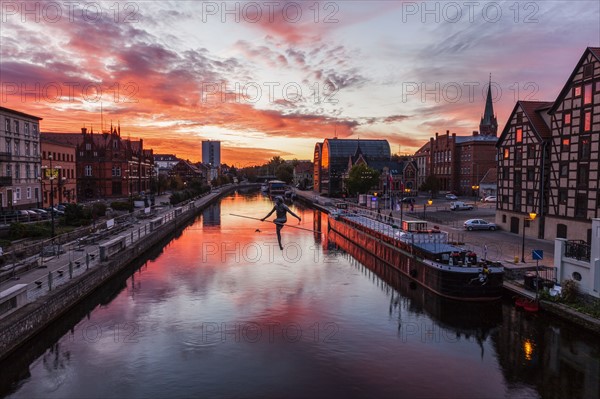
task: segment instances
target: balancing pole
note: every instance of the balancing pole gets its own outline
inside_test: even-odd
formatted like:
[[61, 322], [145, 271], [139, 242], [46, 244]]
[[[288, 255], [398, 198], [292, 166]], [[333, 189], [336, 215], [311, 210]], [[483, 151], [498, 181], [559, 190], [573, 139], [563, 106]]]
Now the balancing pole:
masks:
[[301, 227], [292, 225], [290, 225], [283, 223], [279, 223], [272, 221], [268, 220], [264, 220], [257, 218], [241, 215], [234, 214], [230, 213], [231, 216], [239, 217], [244, 218], [261, 221], [265, 222], [269, 222], [274, 224], [303, 230], [315, 233], [322, 234], [320, 231], [318, 231]]

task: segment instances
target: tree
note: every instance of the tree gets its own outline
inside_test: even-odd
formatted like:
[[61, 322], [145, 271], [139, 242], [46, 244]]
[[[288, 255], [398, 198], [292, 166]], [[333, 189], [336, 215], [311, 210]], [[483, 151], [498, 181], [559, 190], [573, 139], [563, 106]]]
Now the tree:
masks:
[[423, 191], [431, 192], [432, 196], [438, 193], [440, 189], [440, 182], [438, 178], [434, 175], [428, 175], [423, 184], [421, 185], [420, 190]]
[[354, 195], [368, 192], [372, 187], [378, 185], [380, 173], [374, 169], [370, 168], [364, 164], [360, 164], [352, 167], [349, 173], [349, 176], [346, 182], [347, 187], [350, 194]]
[[284, 181], [288, 184], [292, 182], [293, 178], [293, 167], [289, 164], [282, 164], [277, 168], [276, 173], [275, 173], [278, 180], [280, 180]]

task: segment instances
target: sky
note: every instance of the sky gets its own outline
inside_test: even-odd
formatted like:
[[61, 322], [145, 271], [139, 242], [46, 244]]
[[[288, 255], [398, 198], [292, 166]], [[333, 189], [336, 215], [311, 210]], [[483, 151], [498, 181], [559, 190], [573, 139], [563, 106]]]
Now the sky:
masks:
[[587, 46], [600, 47], [600, 2], [594, 1], [249, 1], [44, 1], [28, 2], [3, 0], [0, 4], [0, 105], [41, 117], [41, 132], [80, 132], [82, 127], [99, 131], [119, 124], [122, 137], [143, 138], [145, 147], [194, 161], [201, 161], [201, 140], [221, 140], [222, 161], [239, 167], [262, 163], [277, 155], [287, 159], [312, 159], [315, 144], [329, 138], [388, 139], [393, 153], [413, 153], [437, 132], [468, 135], [478, 128], [490, 79], [495, 111], [501, 130], [517, 100], [554, 101]]

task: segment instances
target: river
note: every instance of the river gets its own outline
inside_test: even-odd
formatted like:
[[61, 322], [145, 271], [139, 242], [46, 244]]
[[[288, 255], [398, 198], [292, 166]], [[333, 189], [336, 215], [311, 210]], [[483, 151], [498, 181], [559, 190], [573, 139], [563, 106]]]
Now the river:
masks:
[[475, 305], [444, 300], [399, 277], [358, 248], [342, 251], [327, 233], [327, 216], [298, 204], [290, 206], [303, 220], [300, 224], [291, 216], [282, 232], [284, 251], [278, 249], [274, 225], [240, 217], [231, 214], [263, 218], [274, 204], [260, 193], [234, 193], [211, 206], [163, 248], [157, 250], [89, 298], [0, 365], [0, 396], [15, 398], [115, 398], [264, 397], [523, 398], [596, 398], [600, 396], [600, 344], [597, 338], [543, 314], [531, 315], [514, 309], [509, 299], [495, 304]]

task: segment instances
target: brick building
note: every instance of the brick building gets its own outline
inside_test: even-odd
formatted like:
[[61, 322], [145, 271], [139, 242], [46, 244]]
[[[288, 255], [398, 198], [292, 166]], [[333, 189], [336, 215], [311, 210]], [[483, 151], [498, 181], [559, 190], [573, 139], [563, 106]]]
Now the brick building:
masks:
[[[54, 204], [77, 202], [76, 156], [76, 147], [73, 145], [65, 144], [48, 138], [44, 132], [40, 137], [41, 151], [41, 166], [42, 172], [41, 182], [43, 207], [46, 208]], [[51, 200], [51, 194], [54, 198]]]
[[77, 196], [80, 201], [103, 198], [117, 198], [130, 196], [149, 191], [154, 172], [153, 163], [153, 153], [151, 149], [143, 149], [143, 139], [138, 140], [122, 139], [120, 131], [120, 127], [114, 128], [111, 125], [111, 129], [97, 134], [82, 127], [81, 133], [43, 133], [47, 138], [57, 142], [75, 146], [76, 152], [76, 162]]

